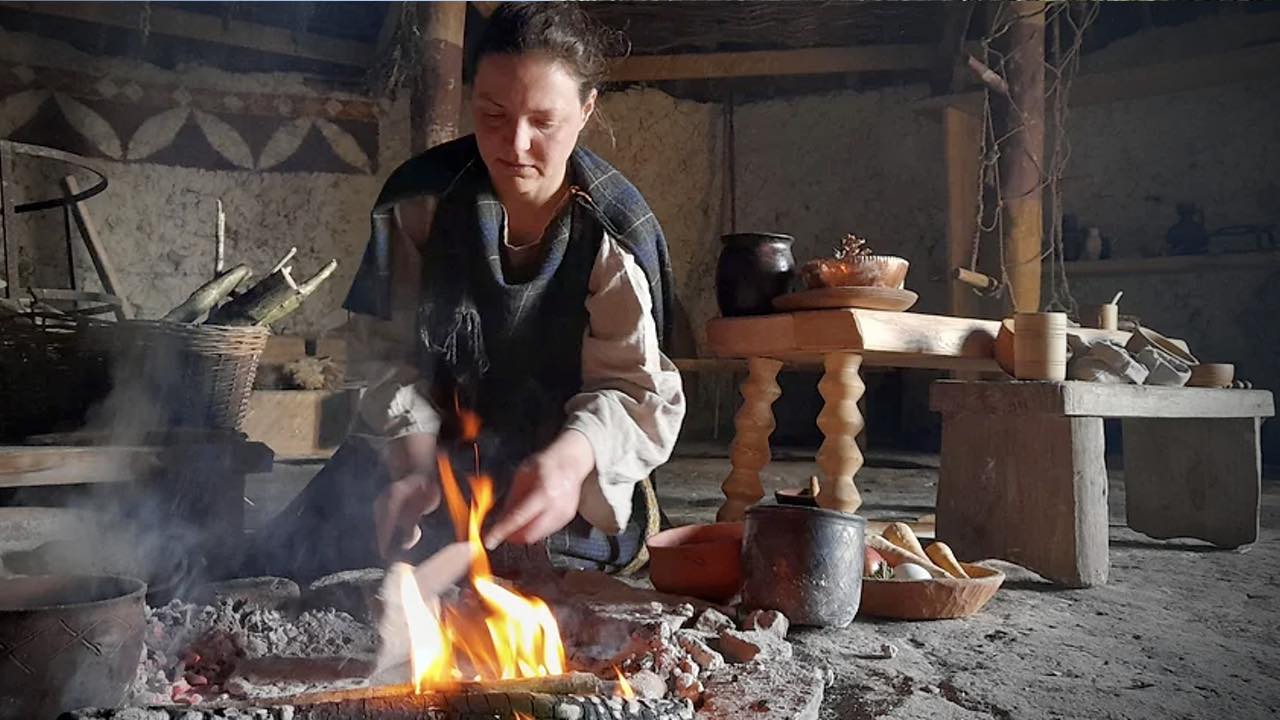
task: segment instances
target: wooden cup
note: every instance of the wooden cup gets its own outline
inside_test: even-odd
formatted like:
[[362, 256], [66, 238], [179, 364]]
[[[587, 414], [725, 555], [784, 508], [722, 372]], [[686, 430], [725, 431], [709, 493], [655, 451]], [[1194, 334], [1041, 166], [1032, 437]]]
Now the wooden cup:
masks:
[[1066, 317], [1064, 313], [1047, 312], [1043, 313], [1016, 313], [1014, 320], [1014, 360], [1015, 378], [1023, 380], [1064, 381], [1066, 376]]
[[1081, 320], [1088, 323], [1090, 327], [1105, 330], [1118, 330], [1118, 305], [1110, 303], [1088, 307]]

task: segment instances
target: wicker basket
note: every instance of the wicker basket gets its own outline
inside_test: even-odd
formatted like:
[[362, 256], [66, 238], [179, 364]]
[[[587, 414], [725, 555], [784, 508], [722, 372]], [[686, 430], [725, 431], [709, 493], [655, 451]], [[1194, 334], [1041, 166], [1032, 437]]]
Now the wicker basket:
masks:
[[166, 322], [141, 320], [116, 323], [80, 322], [73, 326], [35, 327], [5, 323], [0, 330], [0, 438], [11, 440], [27, 436], [89, 427], [144, 431], [175, 428], [239, 430], [247, 410], [258, 363], [269, 336], [267, 328], [184, 325]]
[[115, 338], [114, 323], [83, 320], [78, 323], [37, 325], [22, 317], [0, 319], [0, 441], [15, 441], [31, 435], [73, 430], [84, 424], [88, 410], [108, 394], [111, 388], [111, 354]]

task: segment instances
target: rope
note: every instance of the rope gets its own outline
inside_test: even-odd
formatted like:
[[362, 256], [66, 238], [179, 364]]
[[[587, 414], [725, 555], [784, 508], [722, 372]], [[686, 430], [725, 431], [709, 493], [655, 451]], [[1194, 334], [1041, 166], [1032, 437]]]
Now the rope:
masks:
[[[1098, 15], [1097, 2], [1085, 3], [1081, 21], [1077, 23], [1068, 2], [1047, 2], [1043, 9], [1032, 15], [1045, 14], [1046, 32], [1052, 33], [1051, 58], [1045, 62], [1053, 121], [1052, 150], [1047, 167], [1037, 166], [1040, 182], [1018, 197], [1006, 198], [1002, 192], [999, 165], [1003, 144], [1025, 128], [1018, 123], [997, 138], [992, 108], [992, 89], [983, 87], [983, 128], [979, 170], [977, 218], [971, 247], [969, 269], [976, 272], [983, 235], [993, 235], [998, 245], [1000, 258], [1000, 285], [993, 291], [973, 291], [978, 294], [1000, 296], [1014, 291], [1011, 271], [1023, 265], [1050, 260], [1050, 299], [1046, 307], [1076, 312], [1078, 306], [1070, 291], [1065, 265], [1062, 229], [1063, 205], [1061, 183], [1072, 150], [1066, 129], [1071, 84], [1078, 68], [1085, 31]], [[1005, 203], [1048, 190], [1051, 224], [1047, 245], [1037, 256], [1012, 265], [1006, 261], [1006, 237], [1003, 215]], [[984, 63], [1006, 78], [1010, 55], [1018, 53], [1019, 47], [1006, 54], [992, 47], [993, 43], [1010, 31], [1014, 24], [1027, 16], [1011, 14], [1009, 4], [1000, 4], [997, 8], [989, 31], [981, 40]], [[1008, 100], [1014, 117], [1026, 117], [1011, 96]], [[989, 220], [986, 194], [989, 188], [996, 201]], [[1064, 34], [1068, 35], [1070, 44], [1064, 53], [1062, 43]]]

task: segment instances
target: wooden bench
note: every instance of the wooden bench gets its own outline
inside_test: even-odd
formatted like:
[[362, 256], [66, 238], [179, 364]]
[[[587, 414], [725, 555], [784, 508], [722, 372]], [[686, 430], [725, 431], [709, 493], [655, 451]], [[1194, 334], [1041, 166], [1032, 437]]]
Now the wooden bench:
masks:
[[1270, 391], [1135, 386], [1076, 382], [992, 382], [938, 381], [931, 389], [931, 408], [942, 415], [941, 468], [937, 504], [937, 532], [961, 558], [995, 557], [1015, 562], [1057, 583], [1079, 588], [1106, 583], [1109, 568], [1107, 490], [1103, 418], [1122, 419], [1127, 523], [1132, 529], [1157, 539], [1186, 537], [1204, 540], [1227, 549], [1254, 542], [1259, 532], [1261, 464], [1259, 431], [1262, 419], [1275, 415]]

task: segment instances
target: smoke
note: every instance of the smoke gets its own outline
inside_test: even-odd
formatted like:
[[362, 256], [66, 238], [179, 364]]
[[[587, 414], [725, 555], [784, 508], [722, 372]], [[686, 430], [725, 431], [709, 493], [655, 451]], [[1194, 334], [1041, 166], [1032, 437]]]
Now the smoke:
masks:
[[117, 323], [112, 332], [110, 362], [111, 390], [87, 412], [83, 426], [69, 435], [48, 438], [55, 444], [82, 444], [96, 447], [94, 465], [75, 468], [65, 482], [85, 482], [69, 490], [26, 489], [13, 498], [13, 504], [58, 506], [71, 509], [87, 519], [72, 532], [31, 551], [5, 554], [3, 560], [6, 570], [24, 573], [120, 574], [144, 580], [152, 603], [184, 596], [215, 573], [235, 563], [244, 500], [242, 489], [225, 456], [231, 434], [211, 436], [202, 432], [204, 378], [195, 376], [202, 370], [179, 336], [159, 331], [156, 322]]

